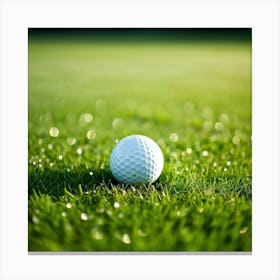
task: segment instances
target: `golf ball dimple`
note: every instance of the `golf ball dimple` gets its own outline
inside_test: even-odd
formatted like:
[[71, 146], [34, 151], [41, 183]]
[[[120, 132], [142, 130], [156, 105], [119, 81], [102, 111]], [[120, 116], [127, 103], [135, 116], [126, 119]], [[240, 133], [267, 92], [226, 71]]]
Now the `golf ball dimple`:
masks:
[[119, 142], [115, 146], [110, 156], [110, 168], [113, 175], [115, 179], [121, 183], [126, 184], [141, 184], [152, 183], [157, 180], [161, 173], [163, 168], [164, 163], [164, 159], [163, 154], [159, 146], [151, 139], [145, 136], [141, 135], [131, 135], [124, 138]]

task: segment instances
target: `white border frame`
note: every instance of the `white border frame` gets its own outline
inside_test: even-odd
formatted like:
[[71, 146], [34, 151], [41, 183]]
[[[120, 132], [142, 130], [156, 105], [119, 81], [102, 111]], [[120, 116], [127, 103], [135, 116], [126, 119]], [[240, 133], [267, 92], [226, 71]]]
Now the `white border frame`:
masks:
[[[278, 0], [249, 0], [239, 1], [235, 0], [159, 1], [77, 1], [50, 1], [0, 0], [0, 47], [1, 130], [1, 144], [0, 235], [0, 279], [137, 279], [276, 279], [280, 279], [280, 245], [279, 156], [279, 76], [279, 41], [280, 27], [279, 16], [280, 6]], [[129, 255], [28, 255], [27, 246], [27, 88], [27, 27], [253, 27], [253, 251], [252, 255]]]

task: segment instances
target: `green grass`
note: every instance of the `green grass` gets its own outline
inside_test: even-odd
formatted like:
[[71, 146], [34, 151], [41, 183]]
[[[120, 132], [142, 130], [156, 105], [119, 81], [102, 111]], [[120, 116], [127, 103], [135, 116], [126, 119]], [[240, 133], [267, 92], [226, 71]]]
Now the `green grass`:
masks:
[[[173, 44], [147, 43], [138, 44], [58, 41], [42, 42], [30, 39], [29, 46], [29, 136], [28, 140], [29, 226], [29, 251], [252, 251], [251, 198], [252, 194], [251, 129], [251, 44], [244, 42], [194, 42]], [[109, 155], [116, 141], [128, 135], [137, 133], [151, 137], [159, 144], [164, 154], [165, 162], [163, 173], [153, 185], [135, 187], [120, 185], [113, 179], [109, 169]], [[49, 131], [52, 126], [59, 129], [59, 137], [51, 137]], [[89, 112], [93, 117], [92, 121], [86, 123], [82, 115]], [[90, 131], [92, 140], [86, 136]]]

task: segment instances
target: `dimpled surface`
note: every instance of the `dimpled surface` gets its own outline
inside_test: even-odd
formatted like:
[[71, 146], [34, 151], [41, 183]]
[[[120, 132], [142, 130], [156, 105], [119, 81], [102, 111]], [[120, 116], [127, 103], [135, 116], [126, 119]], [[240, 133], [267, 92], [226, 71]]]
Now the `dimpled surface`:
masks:
[[132, 135], [122, 139], [114, 148], [110, 156], [110, 168], [113, 175], [120, 183], [129, 184], [140, 184], [151, 183], [155, 181], [160, 175], [163, 168], [164, 160], [162, 152], [158, 145], [151, 139], [145, 136], [141, 135]]

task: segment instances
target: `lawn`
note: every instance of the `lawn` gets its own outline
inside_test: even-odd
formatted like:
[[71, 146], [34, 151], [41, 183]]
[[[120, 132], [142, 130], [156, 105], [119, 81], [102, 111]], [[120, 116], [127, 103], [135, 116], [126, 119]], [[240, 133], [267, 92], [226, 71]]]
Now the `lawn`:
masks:
[[[251, 100], [251, 40], [214, 41], [208, 40], [171, 42], [138, 42], [121, 41], [117, 42], [61, 39], [40, 40], [30, 36], [28, 48], [28, 201], [28, 251], [252, 251], [252, 219]], [[120, 184], [112, 177], [109, 167], [109, 156], [116, 142], [129, 134], [143, 134], [157, 142], [163, 151], [165, 163], [161, 177], [152, 185], [133, 186]]]

